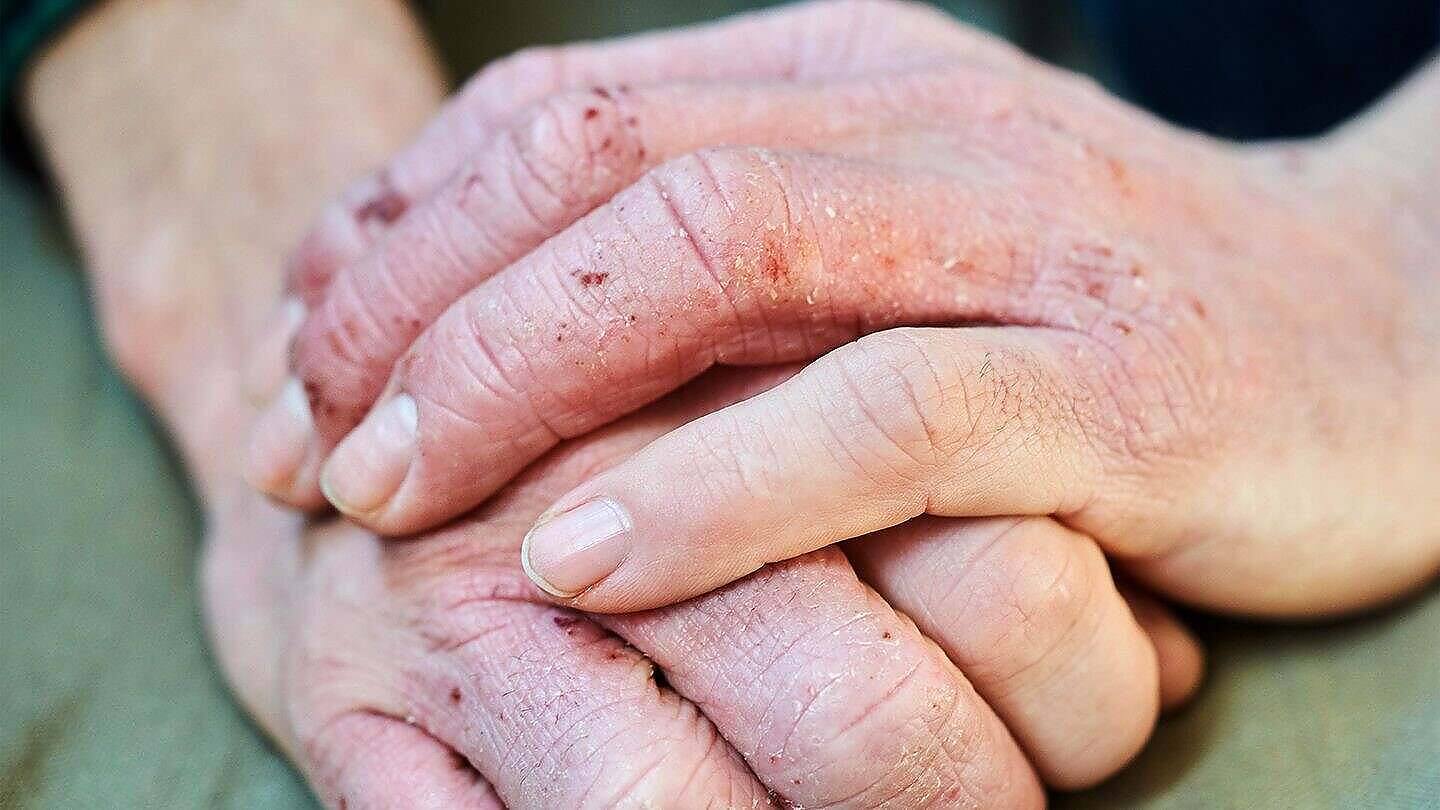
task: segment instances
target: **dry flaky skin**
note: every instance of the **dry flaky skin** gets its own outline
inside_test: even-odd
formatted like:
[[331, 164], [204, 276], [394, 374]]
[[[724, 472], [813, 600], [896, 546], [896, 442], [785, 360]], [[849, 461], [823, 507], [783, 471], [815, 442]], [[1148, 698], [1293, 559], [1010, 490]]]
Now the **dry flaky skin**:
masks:
[[[242, 394], [243, 359], [279, 286], [280, 255], [329, 187], [378, 161], [429, 114], [440, 92], [415, 30], [396, 3], [118, 0], [104, 5], [38, 63], [26, 87], [29, 110], [85, 250], [108, 346], [177, 439], [206, 505], [210, 526], [203, 573], [206, 616], [218, 658], [246, 706], [333, 807], [804, 806], [1039, 806], [1042, 779], [1059, 786], [1091, 784], [1125, 763], [1147, 737], [1159, 702], [1194, 688], [1197, 651], [1169, 619], [1131, 616], [1093, 542], [1048, 519], [914, 522], [857, 554], [865, 582], [835, 549], [808, 555], [684, 605], [624, 617], [592, 618], [552, 604], [523, 577], [517, 554], [522, 534], [547, 503], [669, 428], [779, 381], [791, 368], [716, 377], [559, 450], [464, 520], [397, 545], [341, 521], [307, 523], [248, 490], [238, 479], [240, 434], [254, 413]], [[394, 219], [397, 204], [386, 192], [355, 203], [372, 228]], [[956, 592], [965, 594], [966, 614], [987, 617], [980, 628], [955, 619]], [[1146, 632], [1183, 654], [1177, 670]]]
[[[292, 285], [308, 305], [293, 364], [312, 411], [301, 430], [278, 431], [275, 410], [258, 429], [252, 481], [299, 504], [312, 499], [321, 457], [354, 428], [327, 470], [330, 500], [361, 522], [388, 534], [421, 530], [473, 507], [548, 448], [639, 408], [713, 365], [807, 360], [841, 346], [774, 393], [691, 425], [559, 499], [557, 510], [603, 494], [628, 510], [633, 537], [619, 569], [573, 601], [601, 611], [654, 606], [702, 592], [771, 562], [928, 513], [951, 516], [1050, 515], [1093, 538], [1150, 586], [1197, 605], [1245, 614], [1313, 617], [1374, 605], [1431, 578], [1440, 567], [1440, 508], [1433, 484], [1440, 452], [1435, 250], [1440, 239], [1434, 143], [1440, 81], [1434, 64], [1392, 102], [1324, 140], [1243, 147], [1177, 131], [1115, 101], [1096, 88], [918, 7], [866, 2], [804, 8], [656, 38], [528, 52], [484, 71], [389, 168], [330, 209], [298, 255]], [[389, 385], [385, 402], [413, 401], [414, 427], [365, 415]], [[960, 323], [990, 328], [909, 328]]]

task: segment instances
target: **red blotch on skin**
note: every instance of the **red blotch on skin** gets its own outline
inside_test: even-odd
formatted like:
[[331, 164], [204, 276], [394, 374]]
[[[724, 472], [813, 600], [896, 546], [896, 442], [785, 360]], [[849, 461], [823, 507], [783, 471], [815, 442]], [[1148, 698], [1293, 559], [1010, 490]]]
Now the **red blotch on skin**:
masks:
[[592, 107], [585, 110], [584, 115], [585, 120], [592, 120], [599, 115], [599, 110]]
[[761, 269], [763, 276], [772, 282], [777, 282], [789, 278], [789, 268], [782, 246], [775, 240], [771, 238], [764, 239]]
[[463, 695], [459, 687], [455, 687], [450, 690], [449, 696], [450, 702], [457, 705], [461, 703], [463, 699]]
[[565, 615], [556, 615], [551, 618], [555, 625], [562, 628], [568, 628], [573, 626], [580, 621], [577, 617]]
[[1112, 321], [1112, 325], [1123, 335], [1130, 335], [1133, 331], [1133, 327], [1125, 321], [1115, 320], [1117, 321]]
[[592, 92], [600, 98], [608, 100], [612, 99], [611, 93], [602, 87], [596, 86], [592, 88]]
[[1204, 320], [1208, 318], [1208, 310], [1202, 301], [1197, 298], [1192, 298], [1190, 302], [1191, 308], [1192, 310], [1199, 319]]
[[583, 286], [588, 287], [596, 287], [602, 285], [608, 279], [610, 274], [608, 272], [590, 271], [576, 271], [575, 275]]

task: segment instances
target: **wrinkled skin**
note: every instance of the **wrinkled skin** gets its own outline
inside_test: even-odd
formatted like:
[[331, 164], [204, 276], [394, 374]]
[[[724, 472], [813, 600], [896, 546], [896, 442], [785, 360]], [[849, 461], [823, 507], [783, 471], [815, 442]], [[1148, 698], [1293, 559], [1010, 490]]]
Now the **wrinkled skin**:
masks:
[[[811, 806], [1037, 806], [1043, 781], [1066, 788], [1092, 783], [1121, 766], [1147, 738], [1159, 704], [1181, 700], [1199, 681], [1199, 649], [1163, 608], [1134, 593], [1119, 594], [1095, 543], [1047, 519], [914, 520], [875, 542], [808, 555], [686, 604], [642, 614], [594, 619], [550, 603], [521, 573], [517, 552], [522, 534], [547, 502], [669, 428], [783, 379], [787, 368], [715, 376], [595, 434], [560, 447], [474, 514], [401, 545], [339, 520], [308, 522], [268, 503], [239, 481], [239, 445], [254, 411], [242, 394], [242, 378], [283, 362], [283, 341], [245, 368], [244, 353], [279, 286], [280, 257], [324, 191], [395, 144], [422, 110], [378, 102], [395, 95], [422, 107], [437, 91], [413, 35], [385, 2], [358, 15], [349, 4], [248, 2], [191, 4], [121, 1], [105, 4], [39, 65], [26, 91], [32, 124], [60, 183], [86, 258], [108, 349], [177, 441], [208, 516], [202, 590], [215, 652], [241, 700], [332, 807], [752, 806], [788, 802]], [[379, 36], [394, 63], [348, 62], [362, 36]], [[142, 68], [152, 61], [178, 68], [160, 78]]]
[[[1404, 190], [1370, 169], [1365, 128], [1308, 144], [1243, 148], [1178, 131], [1119, 103], [1092, 86], [922, 9], [879, 2], [803, 7], [706, 30], [521, 55], [481, 74], [416, 143], [325, 217], [298, 258], [292, 287], [308, 307], [296, 342], [292, 406], [273, 408], [257, 427], [250, 478], [298, 506], [319, 502], [320, 463], [331, 502], [382, 533], [411, 533], [471, 509], [548, 448], [630, 412], [716, 364], [757, 365], [827, 356], [772, 393], [692, 423], [558, 499], [554, 513], [603, 497], [626, 515], [627, 545], [580, 566], [560, 552], [540, 560], [574, 583], [549, 589], [588, 610], [631, 610], [687, 598], [776, 561], [921, 516], [1048, 516], [1092, 538], [1154, 589], [1211, 609], [1270, 616], [1313, 616], [1353, 610], [1394, 598], [1440, 571], [1440, 508], [1432, 488], [1439, 454], [1440, 353], [1434, 333], [1436, 229], [1394, 227], [1419, 221]], [[614, 571], [600, 580], [565, 567]]]

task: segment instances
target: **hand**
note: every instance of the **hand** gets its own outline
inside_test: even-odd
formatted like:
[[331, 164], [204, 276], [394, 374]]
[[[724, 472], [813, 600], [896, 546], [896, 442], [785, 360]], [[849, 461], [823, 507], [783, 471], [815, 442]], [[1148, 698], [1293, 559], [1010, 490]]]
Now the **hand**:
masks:
[[1199, 648], [1167, 613], [1142, 598], [1127, 609], [1095, 544], [1045, 519], [913, 521], [858, 557], [861, 579], [836, 549], [807, 555], [685, 604], [646, 613], [594, 618], [550, 605], [517, 566], [520, 538], [544, 505], [573, 484], [696, 414], [712, 411], [775, 381], [776, 372], [708, 376], [678, 395], [547, 456], [474, 516], [405, 543], [388, 543], [341, 521], [307, 531], [253, 494], [217, 518], [206, 566], [208, 611], [222, 662], [253, 712], [292, 755], [330, 806], [484, 806], [498, 798], [508, 807], [770, 806], [1039, 807], [1041, 778], [1058, 788], [1090, 785], [1122, 765], [1148, 736], [1160, 696], [1174, 702], [1193, 689], [1199, 675]]
[[[1200, 606], [1260, 615], [1317, 615], [1378, 603], [1430, 578], [1440, 566], [1440, 506], [1432, 491], [1440, 453], [1434, 225], [1435, 148], [1414, 137], [1434, 118], [1435, 68], [1407, 103], [1316, 143], [1242, 148], [1177, 131], [978, 34], [910, 7], [871, 3], [794, 9], [705, 30], [522, 57], [481, 74], [435, 127], [473, 127], [468, 158], [369, 245], [344, 256], [312, 247], [339, 241], [335, 215], [312, 238], [298, 278], [333, 278], [299, 331], [293, 390], [308, 389], [315, 429], [298, 393], [261, 423], [253, 451], [260, 482], [279, 495], [293, 481], [312, 481], [326, 451], [381, 401], [330, 455], [323, 472], [331, 502], [381, 532], [410, 532], [469, 509], [547, 448], [643, 405], [714, 364], [770, 364], [833, 352], [778, 389], [687, 425], [554, 503], [528, 544], [528, 567], [551, 592], [586, 610], [630, 610], [686, 598], [775, 561], [921, 516], [1047, 516], [1094, 539], [1148, 585]], [[728, 52], [741, 57], [661, 72], [656, 55]], [[563, 90], [516, 76], [563, 77], [596, 90]], [[1412, 132], [1408, 150], [1392, 153], [1395, 132]]]
[[[410, 544], [389, 544], [346, 524], [310, 525], [265, 503], [238, 481], [236, 438], [250, 412], [240, 394], [240, 354], [277, 279], [275, 257], [293, 225], [335, 173], [408, 129], [404, 108], [375, 104], [363, 73], [338, 71], [351, 81], [330, 84], [321, 64], [292, 75], [249, 47], [269, 41], [310, 43], [295, 52], [340, 70], [353, 37], [388, 29], [387, 64], [367, 63], [394, 81], [424, 61], [407, 27], [374, 27], [387, 5], [350, 17], [353, 6], [314, 4], [279, 16], [271, 3], [210, 4], [108, 3], [40, 64], [28, 89], [32, 115], [88, 253], [110, 348], [178, 440], [207, 510], [204, 602], [217, 656], [249, 709], [333, 807], [514, 807], [768, 804], [774, 796], [806, 804], [1040, 804], [1036, 771], [1056, 785], [1087, 785], [1122, 764], [1149, 733], [1157, 698], [1172, 703], [1195, 687], [1200, 650], [1166, 612], [1136, 594], [1120, 598], [1094, 545], [1043, 520], [945, 521], [908, 525], [886, 548], [914, 553], [865, 560], [884, 594], [891, 582], [934, 584], [892, 596], [925, 617], [925, 636], [859, 580], [838, 551], [819, 552], [682, 607], [596, 622], [546, 603], [518, 569], [519, 538], [545, 502], [664, 431], [776, 381], [779, 371], [716, 379], [552, 456], [495, 500], [487, 511]], [[228, 94], [214, 82], [177, 82], [127, 70], [142, 52], [183, 68], [179, 76], [246, 76], [265, 92]], [[283, 137], [290, 115], [267, 120], [253, 102], [301, 108], [322, 96], [333, 113]], [[184, 155], [185, 172], [139, 171], [151, 156]], [[434, 78], [411, 72], [407, 98], [422, 105]], [[225, 114], [185, 115], [192, 105], [217, 99]], [[118, 131], [130, 132], [125, 154], [96, 147], [121, 142]]]

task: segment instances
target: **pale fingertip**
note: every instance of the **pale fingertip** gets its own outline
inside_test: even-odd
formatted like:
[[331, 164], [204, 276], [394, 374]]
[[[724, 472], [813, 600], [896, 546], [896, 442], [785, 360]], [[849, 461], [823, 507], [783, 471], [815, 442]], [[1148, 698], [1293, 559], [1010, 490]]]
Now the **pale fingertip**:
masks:
[[602, 497], [587, 501], [573, 508], [553, 514], [547, 512], [524, 537], [521, 549], [521, 565], [528, 577], [546, 593], [561, 599], [573, 598], [601, 581], [618, 569], [630, 550], [633, 531], [630, 517], [623, 507], [611, 499]]
[[323, 466], [320, 476], [320, 486], [325, 498], [341, 512], [356, 518], [374, 512], [385, 506], [400, 488], [413, 462], [418, 444], [418, 408], [413, 397], [404, 392], [390, 398], [373, 410], [360, 425], [337, 446]]
[[244, 465], [244, 478], [255, 489], [282, 500], [289, 501], [296, 483], [315, 450], [317, 438], [307, 398], [299, 379], [291, 378], [286, 382], [270, 405], [263, 410], [253, 427]]
[[242, 379], [242, 387], [248, 400], [257, 407], [273, 399], [285, 382], [288, 369], [290, 346], [306, 317], [307, 309], [299, 298], [292, 295], [285, 298], [268, 317], [249, 356]]

